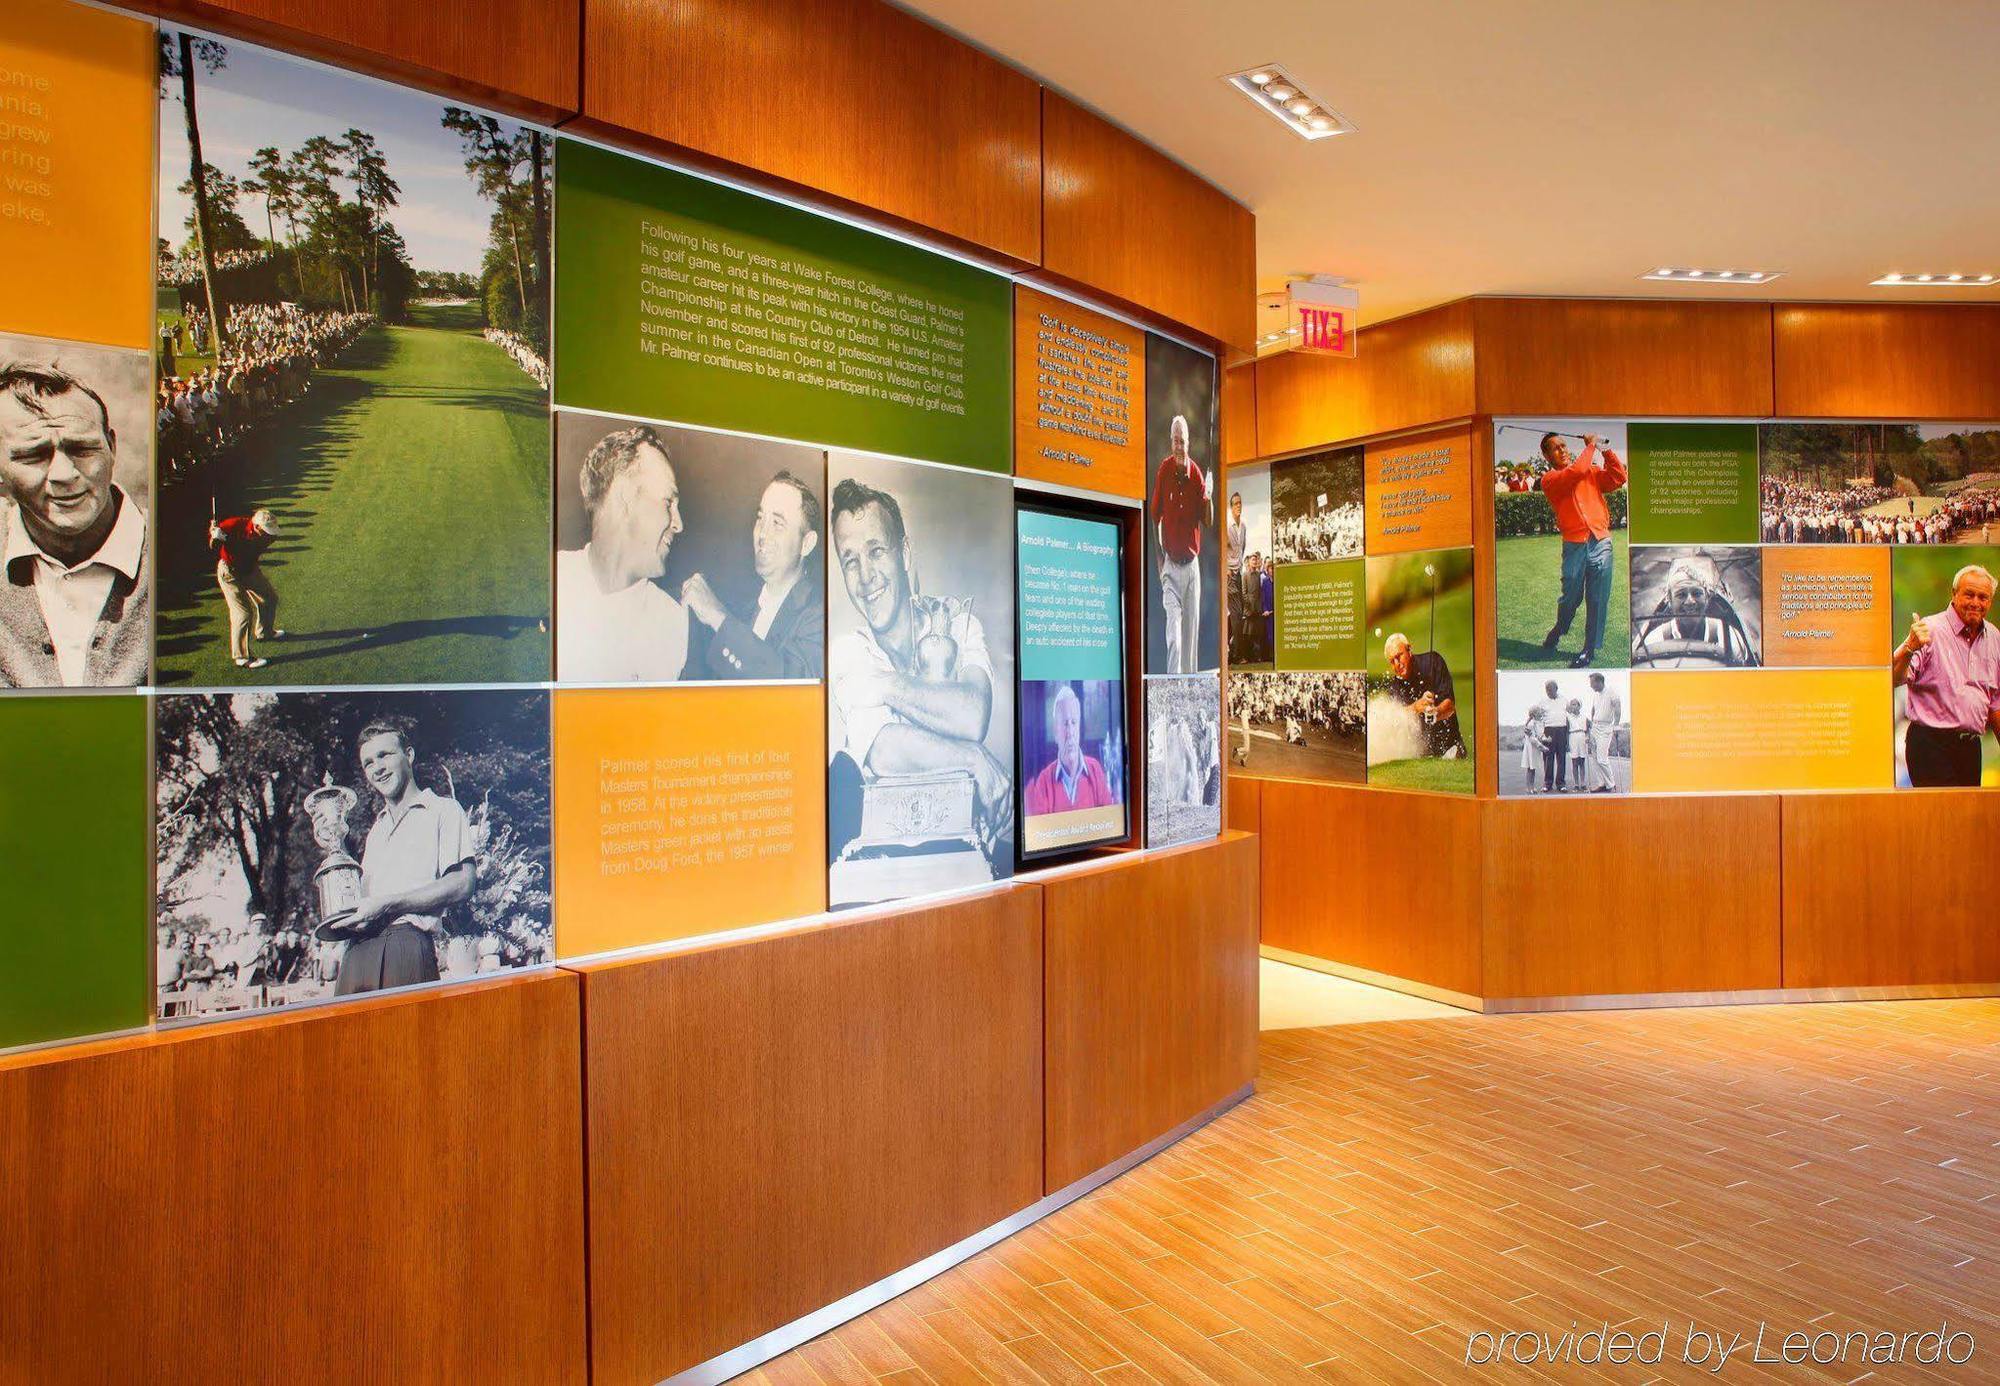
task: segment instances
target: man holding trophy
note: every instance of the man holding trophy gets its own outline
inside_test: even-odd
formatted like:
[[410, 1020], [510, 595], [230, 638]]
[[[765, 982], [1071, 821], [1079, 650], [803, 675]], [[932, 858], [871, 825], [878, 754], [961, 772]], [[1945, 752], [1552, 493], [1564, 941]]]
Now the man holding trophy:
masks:
[[474, 886], [476, 850], [471, 826], [463, 809], [454, 801], [415, 784], [414, 751], [401, 728], [373, 722], [361, 731], [357, 744], [364, 777], [380, 796], [383, 804], [367, 834], [359, 867], [341, 850], [353, 791], [329, 785], [308, 796], [308, 810], [326, 857], [316, 875], [322, 915], [320, 937], [348, 942], [334, 995], [343, 996], [438, 981], [437, 940], [447, 908], [470, 897]]

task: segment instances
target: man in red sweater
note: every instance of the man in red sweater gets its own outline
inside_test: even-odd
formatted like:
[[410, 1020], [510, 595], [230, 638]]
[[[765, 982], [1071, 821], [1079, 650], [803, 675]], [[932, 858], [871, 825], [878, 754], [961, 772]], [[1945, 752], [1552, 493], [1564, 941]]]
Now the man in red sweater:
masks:
[[1561, 594], [1555, 622], [1542, 644], [1543, 654], [1555, 654], [1580, 605], [1586, 608], [1586, 632], [1583, 650], [1569, 662], [1572, 668], [1590, 667], [1603, 644], [1613, 578], [1614, 554], [1607, 494], [1623, 487], [1629, 478], [1625, 463], [1594, 434], [1585, 434], [1582, 454], [1572, 460], [1564, 437], [1548, 432], [1539, 447], [1550, 467], [1537, 482], [1551, 504], [1562, 539]]
[[278, 597], [261, 567], [262, 556], [275, 540], [277, 533], [271, 511], [261, 508], [246, 516], [227, 516], [212, 522], [209, 533], [211, 546], [218, 551], [217, 580], [228, 610], [230, 629], [230, 654], [238, 668], [260, 669], [269, 661], [253, 654], [251, 639], [280, 639], [286, 633], [276, 625]]

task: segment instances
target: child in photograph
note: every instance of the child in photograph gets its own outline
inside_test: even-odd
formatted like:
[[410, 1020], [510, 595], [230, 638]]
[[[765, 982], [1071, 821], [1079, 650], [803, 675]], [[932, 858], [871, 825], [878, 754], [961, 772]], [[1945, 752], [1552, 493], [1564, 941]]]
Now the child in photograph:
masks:
[[1567, 737], [1570, 755], [1570, 781], [1578, 792], [1585, 788], [1585, 770], [1589, 725], [1579, 698], [1571, 698], [1567, 704]]
[[1541, 706], [1537, 705], [1529, 709], [1524, 727], [1521, 757], [1525, 791], [1530, 794], [1537, 793], [1537, 775], [1541, 765], [1546, 746], [1546, 739], [1543, 734], [1545, 714]]

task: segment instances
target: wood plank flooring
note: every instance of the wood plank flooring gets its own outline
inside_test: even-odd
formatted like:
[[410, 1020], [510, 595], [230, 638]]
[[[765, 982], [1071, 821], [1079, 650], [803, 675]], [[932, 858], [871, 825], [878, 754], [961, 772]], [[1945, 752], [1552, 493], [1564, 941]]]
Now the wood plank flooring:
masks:
[[[1824, 1382], [2000, 1379], [2000, 1000], [1672, 1010], [1414, 1021], [1265, 1033], [1258, 1095], [1143, 1166], [938, 1278], [744, 1377], [756, 1383], [1154, 1382], [1423, 1381], [1465, 1377], [1469, 1333], [1668, 1328], [1662, 1366], [1493, 1365], [1472, 1371], [1510, 1380], [1718, 1380], [1710, 1369], [1681, 1362], [1689, 1328], [1747, 1339], [1719, 1379]], [[1966, 1366], [1871, 1366], [1851, 1345], [1845, 1363], [1755, 1366], [1747, 1341], [1762, 1320], [1769, 1355], [1786, 1332], [1967, 1330], [1978, 1349]]]

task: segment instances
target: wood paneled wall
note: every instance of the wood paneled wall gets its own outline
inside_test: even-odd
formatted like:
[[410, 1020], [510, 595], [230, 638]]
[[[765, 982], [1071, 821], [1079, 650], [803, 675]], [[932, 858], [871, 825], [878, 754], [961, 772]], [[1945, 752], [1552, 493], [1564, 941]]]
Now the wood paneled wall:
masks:
[[1480, 801], [1471, 798], [1284, 780], [1265, 780], [1261, 790], [1261, 849], [1264, 944], [1468, 995], [1478, 995], [1482, 984]]
[[1180, 323], [1234, 351], [1252, 353], [1255, 333], [1255, 216], [1208, 183], [1138, 139], [1059, 94], [1044, 89], [1042, 107], [1042, 267], [1049, 273]]
[[1484, 983], [1478, 992], [1489, 999], [1774, 989], [1781, 980], [1779, 799], [1774, 795], [1709, 798], [1604, 798], [1567, 802], [1499, 800], [1484, 804]]
[[362, 0], [138, 0], [132, 7], [450, 93], [536, 119], [557, 121], [578, 109], [582, 17], [576, 0]]
[[1475, 411], [1473, 317], [1469, 302], [1459, 302], [1361, 329], [1356, 358], [1347, 359], [1289, 353], [1268, 357], [1256, 364], [1257, 455], [1266, 457], [1472, 415]]
[[1259, 868], [1257, 839], [1231, 831], [1222, 841], [1049, 874], [1043, 879], [1047, 1023], [1044, 1079], [1047, 1107], [1045, 1189], [1052, 1194], [1225, 1099], [1254, 1080], [1257, 1064]]
[[1988, 790], [1785, 795], [1783, 807], [1784, 985], [1804, 988], [2000, 984], [2000, 912], [1993, 889], [1993, 844], [2000, 841], [2000, 796]]
[[583, 0], [584, 64], [580, 130], [617, 140], [627, 130], [737, 168], [881, 213], [1025, 263], [1041, 260], [1041, 89], [1033, 79], [883, 0]]
[[1974, 420], [2000, 419], [2000, 305], [1860, 304], [1778, 305], [1773, 319], [1777, 413], [1788, 416]]
[[6, 1246], [6, 1293], [0, 1296], [0, 1383], [582, 1381], [586, 1379], [581, 1085], [577, 978], [544, 973], [464, 989], [387, 998], [0, 1060], [0, 1245]]
[[1038, 887], [1016, 885], [942, 904], [669, 956], [584, 967], [593, 1380], [601, 1386], [656, 1382], [841, 1298], [1028, 1206], [1042, 1196], [1042, 900]]
[[1482, 414], [1633, 415], [1766, 415], [1773, 407], [1770, 304], [1581, 299], [1479, 298], [1471, 300], [1478, 356], [1477, 411]]
[[1222, 374], [1221, 401], [1221, 442], [1224, 465], [1230, 465], [1259, 458], [1257, 432], [1256, 364], [1252, 362], [1226, 368]]
[[1232, 830], [1254, 833], [1261, 831], [1261, 788], [1264, 780], [1235, 772], [1225, 778], [1225, 826]]

